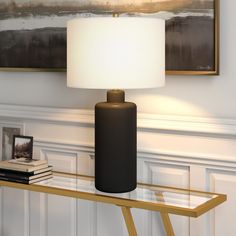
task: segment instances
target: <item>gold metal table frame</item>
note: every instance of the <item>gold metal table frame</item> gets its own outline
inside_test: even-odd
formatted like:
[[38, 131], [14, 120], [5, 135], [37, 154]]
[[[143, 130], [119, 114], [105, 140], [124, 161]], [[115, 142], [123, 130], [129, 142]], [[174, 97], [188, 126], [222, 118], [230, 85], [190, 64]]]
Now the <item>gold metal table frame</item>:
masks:
[[54, 172], [52, 179], [46, 180], [31, 185], [6, 181], [0, 181], [0, 186], [20, 189], [32, 191], [58, 195], [93, 201], [111, 204], [115, 205], [121, 208], [128, 232], [129, 236], [138, 236], [132, 215], [131, 208], [145, 209], [160, 212], [162, 220], [167, 236], [175, 236], [174, 231], [168, 214], [173, 214], [192, 217], [197, 217], [214, 208], [225, 201], [227, 197], [223, 194], [214, 193], [175, 188], [148, 184], [138, 184], [138, 187], [132, 192], [124, 194], [108, 194], [97, 191], [94, 186], [94, 178], [89, 176], [85, 176]]

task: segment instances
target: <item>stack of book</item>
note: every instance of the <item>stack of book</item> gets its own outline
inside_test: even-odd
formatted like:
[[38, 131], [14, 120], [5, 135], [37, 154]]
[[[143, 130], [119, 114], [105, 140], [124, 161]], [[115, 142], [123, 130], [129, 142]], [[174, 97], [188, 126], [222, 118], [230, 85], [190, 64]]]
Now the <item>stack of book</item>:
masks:
[[0, 162], [0, 180], [4, 180], [14, 182], [22, 183], [26, 184], [30, 184], [47, 179], [52, 178], [52, 166], [49, 166], [46, 160], [36, 160], [32, 159], [18, 158], [20, 159], [15, 159], [3, 161]]

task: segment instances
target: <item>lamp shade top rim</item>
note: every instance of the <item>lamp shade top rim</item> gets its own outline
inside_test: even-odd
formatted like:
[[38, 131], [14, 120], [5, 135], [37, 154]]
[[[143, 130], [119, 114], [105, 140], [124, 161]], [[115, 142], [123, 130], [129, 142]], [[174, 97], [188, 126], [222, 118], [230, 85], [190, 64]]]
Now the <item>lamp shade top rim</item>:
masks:
[[156, 21], [165, 22], [165, 20], [160, 18], [150, 17], [145, 17], [135, 16], [131, 17], [123, 16], [125, 17], [119, 16], [121, 17], [116, 17], [106, 16], [108, 17], [100, 16], [94, 16], [90, 17], [79, 17], [72, 19], [68, 21], [67, 20], [67, 25], [74, 22], [81, 21], [97, 21], [95, 22], [102, 21], [137, 21]]

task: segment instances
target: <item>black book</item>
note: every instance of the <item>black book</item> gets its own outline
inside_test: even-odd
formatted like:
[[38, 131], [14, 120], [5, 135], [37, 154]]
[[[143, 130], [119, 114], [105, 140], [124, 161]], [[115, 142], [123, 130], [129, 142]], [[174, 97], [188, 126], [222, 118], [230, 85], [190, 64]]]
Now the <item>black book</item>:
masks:
[[52, 171], [48, 171], [44, 172], [37, 174], [29, 176], [28, 175], [24, 175], [24, 173], [11, 173], [7, 172], [9, 173], [0, 172], [0, 179], [1, 177], [10, 178], [19, 179], [23, 180], [27, 180], [27, 181], [31, 180], [45, 176], [52, 174]]
[[26, 184], [30, 184], [41, 181], [46, 180], [52, 178], [53, 175], [51, 174], [49, 175], [48, 175], [38, 178], [31, 180], [26, 180], [15, 178], [10, 178], [2, 176], [0, 176], [0, 180], [6, 181], [19, 183]]
[[2, 168], [0, 168], [0, 172], [2, 175], [5, 174], [15, 174], [21, 176], [32, 176], [42, 173], [49, 171], [52, 171], [52, 166], [48, 166], [48, 167], [33, 171], [29, 172], [20, 171]]

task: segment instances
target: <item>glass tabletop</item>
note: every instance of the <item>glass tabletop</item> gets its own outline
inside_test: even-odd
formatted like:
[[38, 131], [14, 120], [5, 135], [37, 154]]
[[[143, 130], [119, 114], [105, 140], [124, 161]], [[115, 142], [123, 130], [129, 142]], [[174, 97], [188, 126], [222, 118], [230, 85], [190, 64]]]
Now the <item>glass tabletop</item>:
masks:
[[163, 213], [167, 213], [195, 217], [199, 216], [222, 203], [226, 200], [227, 196], [224, 194], [213, 193], [183, 189], [161, 186], [146, 184], [139, 184], [135, 190], [131, 192], [120, 194], [111, 194], [98, 191], [95, 187], [94, 181], [94, 177], [82, 176], [55, 172], [53, 174], [53, 178], [32, 184], [26, 184], [0, 180], [0, 186], [15, 188], [32, 191], [43, 193], [76, 198], [98, 202], [101, 202], [116, 205], [120, 207], [131, 208], [136, 208], [162, 212]]
[[116, 194], [111, 194], [98, 191], [95, 187], [94, 182], [94, 178], [90, 177], [78, 176], [59, 174], [54, 174], [53, 178], [32, 184], [34, 185], [54, 188], [92, 194], [120, 199], [123, 199], [148, 203], [161, 204], [171, 206], [191, 209], [195, 209], [200, 206], [219, 197], [219, 194], [201, 192], [184, 189], [180, 189], [161, 186], [138, 184], [137, 188], [133, 191], [128, 193]]

